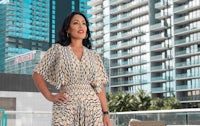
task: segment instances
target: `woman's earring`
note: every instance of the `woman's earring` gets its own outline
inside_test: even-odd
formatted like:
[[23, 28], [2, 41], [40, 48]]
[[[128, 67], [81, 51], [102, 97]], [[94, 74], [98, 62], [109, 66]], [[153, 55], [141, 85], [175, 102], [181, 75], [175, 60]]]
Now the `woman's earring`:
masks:
[[67, 38], [69, 38], [69, 35], [67, 31]]

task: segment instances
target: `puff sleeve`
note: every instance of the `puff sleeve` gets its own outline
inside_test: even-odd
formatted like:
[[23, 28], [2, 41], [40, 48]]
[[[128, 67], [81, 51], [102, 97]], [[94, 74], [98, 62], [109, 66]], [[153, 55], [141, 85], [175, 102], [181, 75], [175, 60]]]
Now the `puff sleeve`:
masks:
[[61, 85], [61, 82], [60, 84], [58, 76], [59, 72], [58, 65], [56, 59], [57, 59], [59, 54], [58, 53], [58, 45], [56, 44], [54, 45], [46, 51], [46, 52], [40, 61], [34, 69], [33, 72], [36, 72], [41, 75], [44, 79], [45, 80], [50, 84], [52, 85], [57, 89], [59, 89]]
[[101, 84], [106, 84], [108, 81], [108, 77], [106, 72], [102, 61], [100, 56], [98, 55], [100, 54], [95, 53], [95, 69], [94, 78], [92, 84], [93, 87], [96, 93], [100, 93], [102, 91], [101, 86]]

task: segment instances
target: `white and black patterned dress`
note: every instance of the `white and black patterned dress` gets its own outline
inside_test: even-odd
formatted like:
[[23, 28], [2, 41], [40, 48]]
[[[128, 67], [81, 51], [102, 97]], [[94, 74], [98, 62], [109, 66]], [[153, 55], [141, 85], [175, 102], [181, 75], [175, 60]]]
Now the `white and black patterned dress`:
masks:
[[108, 82], [108, 78], [107, 76], [100, 57], [97, 53], [84, 47], [83, 54], [80, 61], [75, 54], [70, 46], [61, 46], [60, 44], [56, 44], [50, 48], [43, 57], [39, 64], [38, 64], [34, 70], [36, 72], [43, 76], [44, 79], [59, 90], [67, 90], [66, 95], [69, 101], [66, 103], [53, 103], [53, 114], [52, 125], [55, 126], [103, 126], [102, 115], [102, 110], [101, 106], [100, 101], [96, 93], [101, 92], [101, 84], [104, 84]]

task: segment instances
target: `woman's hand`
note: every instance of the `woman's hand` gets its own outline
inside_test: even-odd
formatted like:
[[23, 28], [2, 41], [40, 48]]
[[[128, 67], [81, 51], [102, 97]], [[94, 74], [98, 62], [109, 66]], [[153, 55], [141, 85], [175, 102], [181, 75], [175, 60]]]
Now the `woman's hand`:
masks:
[[108, 114], [104, 114], [103, 120], [104, 126], [111, 126], [110, 119], [110, 115]]
[[50, 101], [51, 101], [55, 103], [66, 103], [68, 100], [65, 94], [65, 93], [68, 91], [64, 90], [59, 93], [55, 94], [51, 94], [49, 98], [47, 99]]

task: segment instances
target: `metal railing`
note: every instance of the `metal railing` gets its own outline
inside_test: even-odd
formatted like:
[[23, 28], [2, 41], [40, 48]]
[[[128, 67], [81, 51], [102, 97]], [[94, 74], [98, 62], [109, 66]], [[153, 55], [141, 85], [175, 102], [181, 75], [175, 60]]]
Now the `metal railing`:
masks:
[[[113, 126], [128, 126], [130, 120], [133, 119], [144, 121], [155, 121], [160, 120], [164, 121], [166, 126], [171, 125], [169, 126], [176, 125], [199, 125], [200, 123], [200, 119], [199, 121], [200, 115], [200, 109], [198, 108], [196, 109], [185, 109], [165, 110], [156, 110], [142, 111], [138, 111], [122, 112], [110, 113], [112, 122], [113, 122]], [[4, 112], [8, 115], [7, 126], [50, 126], [51, 124], [52, 113], [49, 111], [50, 112], [38, 111], [6, 111]]]

